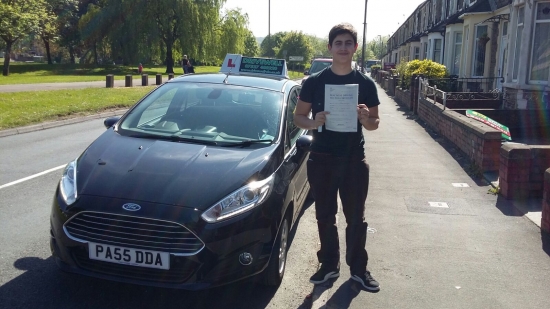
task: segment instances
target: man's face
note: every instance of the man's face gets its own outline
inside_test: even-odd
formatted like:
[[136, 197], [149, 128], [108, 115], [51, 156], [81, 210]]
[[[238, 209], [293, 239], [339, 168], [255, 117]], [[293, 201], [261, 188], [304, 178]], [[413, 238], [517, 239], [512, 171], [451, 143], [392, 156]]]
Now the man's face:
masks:
[[358, 44], [354, 42], [352, 35], [348, 33], [340, 34], [340, 35], [336, 36], [332, 43], [332, 45], [328, 45], [329, 52], [331, 53], [334, 62], [351, 62], [354, 54], [357, 50]]

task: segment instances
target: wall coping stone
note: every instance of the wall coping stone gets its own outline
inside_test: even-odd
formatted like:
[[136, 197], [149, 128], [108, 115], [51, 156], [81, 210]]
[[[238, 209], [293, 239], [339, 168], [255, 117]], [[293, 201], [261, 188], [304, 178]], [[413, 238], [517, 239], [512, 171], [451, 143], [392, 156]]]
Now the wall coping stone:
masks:
[[532, 158], [531, 147], [527, 145], [523, 144], [515, 143], [504, 143], [501, 147], [500, 153], [504, 158], [511, 159], [530, 159]]
[[547, 169], [546, 169], [544, 177], [545, 177], [545, 182], [550, 183], [550, 168], [549, 168]]

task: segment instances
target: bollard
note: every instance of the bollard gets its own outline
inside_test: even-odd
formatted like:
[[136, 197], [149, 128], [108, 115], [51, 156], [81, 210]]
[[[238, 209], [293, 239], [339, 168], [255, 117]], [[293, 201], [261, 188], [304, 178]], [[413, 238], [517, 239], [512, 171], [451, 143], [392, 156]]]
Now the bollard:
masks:
[[156, 85], [161, 85], [162, 83], [162, 74], [156, 74]]
[[142, 74], [142, 86], [148, 86], [148, 74]]
[[114, 86], [114, 76], [113, 74], [110, 74], [106, 75], [106, 87], [109, 88], [113, 88]]
[[174, 78], [174, 73], [169, 73], [168, 76], [168, 80], [170, 80]]
[[125, 76], [125, 87], [132, 87], [133, 85], [133, 76], [130, 74]]

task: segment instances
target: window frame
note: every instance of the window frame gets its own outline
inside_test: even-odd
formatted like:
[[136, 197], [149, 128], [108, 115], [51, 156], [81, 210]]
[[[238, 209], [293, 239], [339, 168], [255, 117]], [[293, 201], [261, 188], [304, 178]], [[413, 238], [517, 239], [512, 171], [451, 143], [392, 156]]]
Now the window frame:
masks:
[[[512, 81], [517, 82], [519, 78], [519, 58], [521, 45], [521, 41], [523, 37], [523, 33], [525, 28], [525, 6], [521, 6], [517, 8], [516, 25], [515, 29], [516, 31], [514, 40], [514, 54], [512, 66]], [[518, 41], [518, 34], [521, 33], [521, 34]], [[523, 9], [523, 17], [521, 13]], [[521, 32], [519, 30], [521, 26]]]
[[541, 1], [536, 3], [533, 16], [533, 21], [532, 34], [530, 46], [530, 53], [528, 78], [529, 84], [548, 85], [548, 81], [550, 77], [550, 67], [549, 69], [548, 76], [546, 76], [546, 80], [533, 80], [532, 77], [533, 64], [535, 49], [536, 27], [537, 24], [543, 23], [550, 24], [550, 18], [541, 20], [537, 20], [537, 14], [538, 8], [541, 3], [550, 4], [550, 1]]
[[481, 27], [485, 27], [486, 29], [486, 33], [488, 36], [489, 26], [490, 25], [482, 24], [477, 24], [479, 25], [475, 25], [475, 28], [473, 36], [474, 44], [472, 62], [472, 77], [484, 77], [486, 69], [485, 65], [486, 59], [487, 50], [486, 46], [487, 45], [483, 46], [485, 54], [484, 55], [482, 64], [483, 68], [483, 71], [481, 75], [476, 75], [476, 63], [478, 60], [478, 45], [479, 39], [482, 36], [478, 37], [478, 32]]
[[[452, 54], [451, 73], [454, 75], [459, 75], [460, 73], [460, 69], [462, 61], [462, 49], [464, 38], [463, 32], [458, 31], [454, 33], [453, 48]], [[457, 54], [458, 56], [458, 63], [457, 72], [455, 72], [455, 62], [457, 59]], [[460, 43], [457, 42], [457, 38], [459, 34], [461, 36]], [[458, 48], [458, 54], [457, 51], [457, 46]]]

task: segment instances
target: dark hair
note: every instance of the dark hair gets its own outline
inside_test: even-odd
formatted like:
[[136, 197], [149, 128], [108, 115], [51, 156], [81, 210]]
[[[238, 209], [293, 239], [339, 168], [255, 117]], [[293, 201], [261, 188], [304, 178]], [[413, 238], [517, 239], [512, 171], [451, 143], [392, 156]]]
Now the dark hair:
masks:
[[334, 40], [337, 36], [342, 34], [346, 34], [346, 33], [351, 35], [354, 41], [354, 44], [357, 44], [357, 32], [353, 26], [354, 25], [352, 25], [348, 23], [342, 23], [335, 26], [330, 30], [329, 35], [329, 45], [331, 45], [331, 47]]

